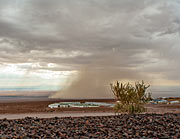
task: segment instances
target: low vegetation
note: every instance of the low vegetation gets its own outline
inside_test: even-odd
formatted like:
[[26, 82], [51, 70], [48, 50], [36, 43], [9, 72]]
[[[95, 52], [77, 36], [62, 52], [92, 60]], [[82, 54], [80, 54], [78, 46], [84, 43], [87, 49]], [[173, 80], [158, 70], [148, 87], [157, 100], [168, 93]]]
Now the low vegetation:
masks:
[[115, 106], [114, 107], [115, 112], [118, 113], [139, 113], [144, 112], [147, 110], [144, 108], [144, 104], [151, 100], [151, 95], [150, 93], [146, 93], [147, 89], [151, 86], [149, 85], [145, 85], [143, 81], [140, 83], [141, 82], [136, 82], [134, 87], [132, 84], [128, 83], [124, 84], [117, 81], [116, 83], [112, 84], [110, 84], [111, 88], [112, 91], [114, 95], [117, 100], [117, 102]]

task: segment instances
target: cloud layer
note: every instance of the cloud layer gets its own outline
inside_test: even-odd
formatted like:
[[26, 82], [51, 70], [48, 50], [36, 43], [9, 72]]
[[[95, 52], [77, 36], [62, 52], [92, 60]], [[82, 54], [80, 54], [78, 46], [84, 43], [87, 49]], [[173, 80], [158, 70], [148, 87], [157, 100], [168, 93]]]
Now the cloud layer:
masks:
[[[140, 79], [144, 78], [153, 82], [161, 82], [162, 85], [170, 82], [179, 84], [180, 79], [179, 72], [180, 66], [179, 62], [180, 56], [180, 40], [179, 36], [180, 26], [180, 4], [178, 0], [160, 0], [156, 1], [152, 0], [121, 0], [117, 1], [101, 0], [80, 0], [76, 1], [72, 0], [55, 0], [51, 1], [47, 0], [18, 0], [14, 1], [8, 0], [0, 0], [0, 62], [1, 66], [9, 64], [24, 64], [31, 63], [30, 67], [26, 66], [19, 66], [20, 69], [31, 70], [36, 71], [40, 70], [59, 71], [77, 71], [90, 66], [92, 70], [100, 69], [106, 71], [106, 69], [118, 73], [114, 76], [119, 79]], [[35, 63], [38, 63], [40, 66], [31, 67]], [[54, 65], [56, 66], [48, 66], [48, 64]]]

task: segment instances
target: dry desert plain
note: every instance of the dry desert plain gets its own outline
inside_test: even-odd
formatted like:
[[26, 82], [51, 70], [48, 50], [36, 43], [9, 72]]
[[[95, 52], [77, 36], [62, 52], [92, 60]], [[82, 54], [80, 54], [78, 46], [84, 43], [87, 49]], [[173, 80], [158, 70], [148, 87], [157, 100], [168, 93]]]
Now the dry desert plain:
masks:
[[17, 138], [21, 139], [26, 138], [54, 138], [52, 139], [61, 138], [82, 139], [95, 138], [106, 138], [110, 139], [127, 138], [152, 138], [150, 139], [157, 138], [173, 138], [175, 139], [180, 138], [180, 104], [169, 104], [171, 105], [162, 104], [154, 105], [150, 104], [146, 105], [147, 113], [141, 114], [125, 114], [115, 115], [112, 108], [103, 107], [95, 108], [62, 108], [54, 109], [48, 108], [48, 105], [54, 103], [58, 102], [71, 101], [82, 101], [80, 102], [89, 101], [104, 102], [111, 103], [115, 103], [115, 100], [71, 100], [49, 99], [43, 99], [39, 100], [35, 100], [5, 101], [0, 102], [0, 138]]

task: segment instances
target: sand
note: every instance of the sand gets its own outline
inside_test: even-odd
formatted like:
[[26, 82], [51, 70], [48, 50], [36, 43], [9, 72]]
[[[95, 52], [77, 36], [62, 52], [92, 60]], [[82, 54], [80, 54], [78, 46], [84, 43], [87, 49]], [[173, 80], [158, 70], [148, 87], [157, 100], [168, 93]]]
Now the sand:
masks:
[[48, 108], [48, 105], [53, 103], [62, 102], [83, 101], [81, 102], [87, 101], [100, 102], [104, 102], [113, 103], [113, 101], [111, 100], [100, 100], [102, 99], [94, 100], [70, 100], [52, 99], [43, 99], [39, 100], [35, 99], [36, 100], [16, 100], [5, 102], [0, 102], [0, 114], [12, 114], [29, 113], [51, 113], [56, 112], [54, 113], [61, 112], [72, 112], [70, 111], [76, 112], [74, 111], [79, 112], [113, 112], [113, 109], [108, 107], [90, 108], [62, 108], [54, 109]]
[[10, 100], [6, 101], [0, 102], [0, 119], [6, 118], [9, 119], [15, 119], [24, 118], [28, 116], [29, 117], [49, 118], [54, 117], [74, 117], [93, 116], [101, 116], [114, 115], [113, 109], [111, 108], [104, 107], [90, 108], [62, 108], [54, 109], [48, 108], [48, 105], [54, 103], [68, 101], [66, 102], [75, 101], [86, 101], [105, 102], [112, 103], [115, 101], [113, 100], [100, 100], [102, 99], [94, 100], [74, 100], [50, 99], [30, 99], [26, 100], [22, 99], [16, 100], [18, 99], [16, 99], [9, 101]]
[[[0, 119], [4, 118], [13, 119], [23, 118], [28, 116], [33, 117], [45, 118], [58, 117], [67, 117], [71, 116], [72, 117], [91, 116], [97, 116], [114, 115], [114, 113], [113, 108], [107, 107], [87, 108], [62, 108], [54, 109], [48, 108], [48, 105], [54, 103], [68, 101], [83, 101], [81, 102], [88, 101], [113, 103], [116, 101], [112, 100], [104, 100], [100, 99], [96, 100], [69, 100], [53, 99], [49, 99], [45, 98], [47, 99], [39, 99], [17, 100], [17, 99], [9, 101], [1, 101], [0, 104]], [[156, 113], [160, 114], [167, 113], [180, 113], [180, 104], [169, 104], [171, 105], [164, 104], [152, 105], [154, 104], [149, 104], [144, 106], [147, 108], [147, 113]]]
[[63, 113], [57, 112], [59, 113], [28, 113], [12, 114], [0, 114], [0, 119], [5, 119], [3, 118], [12, 119], [21, 119], [27, 117], [31, 117], [46, 118], [61, 117], [78, 117], [93, 116], [111, 116], [116, 114], [112, 112], [61, 112]]

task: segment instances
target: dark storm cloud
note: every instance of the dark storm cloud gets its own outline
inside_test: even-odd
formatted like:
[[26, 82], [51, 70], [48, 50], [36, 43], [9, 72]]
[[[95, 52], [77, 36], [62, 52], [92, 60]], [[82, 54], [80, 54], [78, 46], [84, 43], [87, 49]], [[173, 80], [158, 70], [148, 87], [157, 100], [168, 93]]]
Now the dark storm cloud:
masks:
[[[147, 74], [151, 73], [155, 74], [161, 72], [162, 70], [166, 77], [180, 79], [180, 76], [174, 76], [177, 74], [179, 65], [178, 59], [180, 58], [179, 53], [180, 50], [178, 46], [179, 42], [179, 38], [180, 20], [179, 15], [180, 11], [178, 8], [180, 5], [177, 1], [160, 0], [156, 1], [148, 0], [121, 0], [117, 1], [101, 0], [80, 0], [76, 1], [72, 0], [16, 0], [0, 0], [0, 59], [1, 63], [31, 63], [35, 62], [44, 63], [53, 63], [66, 66], [67, 69], [59, 68], [59, 70], [78, 70], [83, 67], [87, 67], [90, 65], [101, 68], [111, 67], [111, 70], [118, 69], [125, 69], [126, 73], [124, 78], [131, 78], [133, 73], [138, 77], [142, 72]], [[51, 69], [49, 70], [58, 70], [58, 68]], [[171, 68], [166, 68], [169, 64]], [[169, 71], [175, 71], [170, 74]]]

